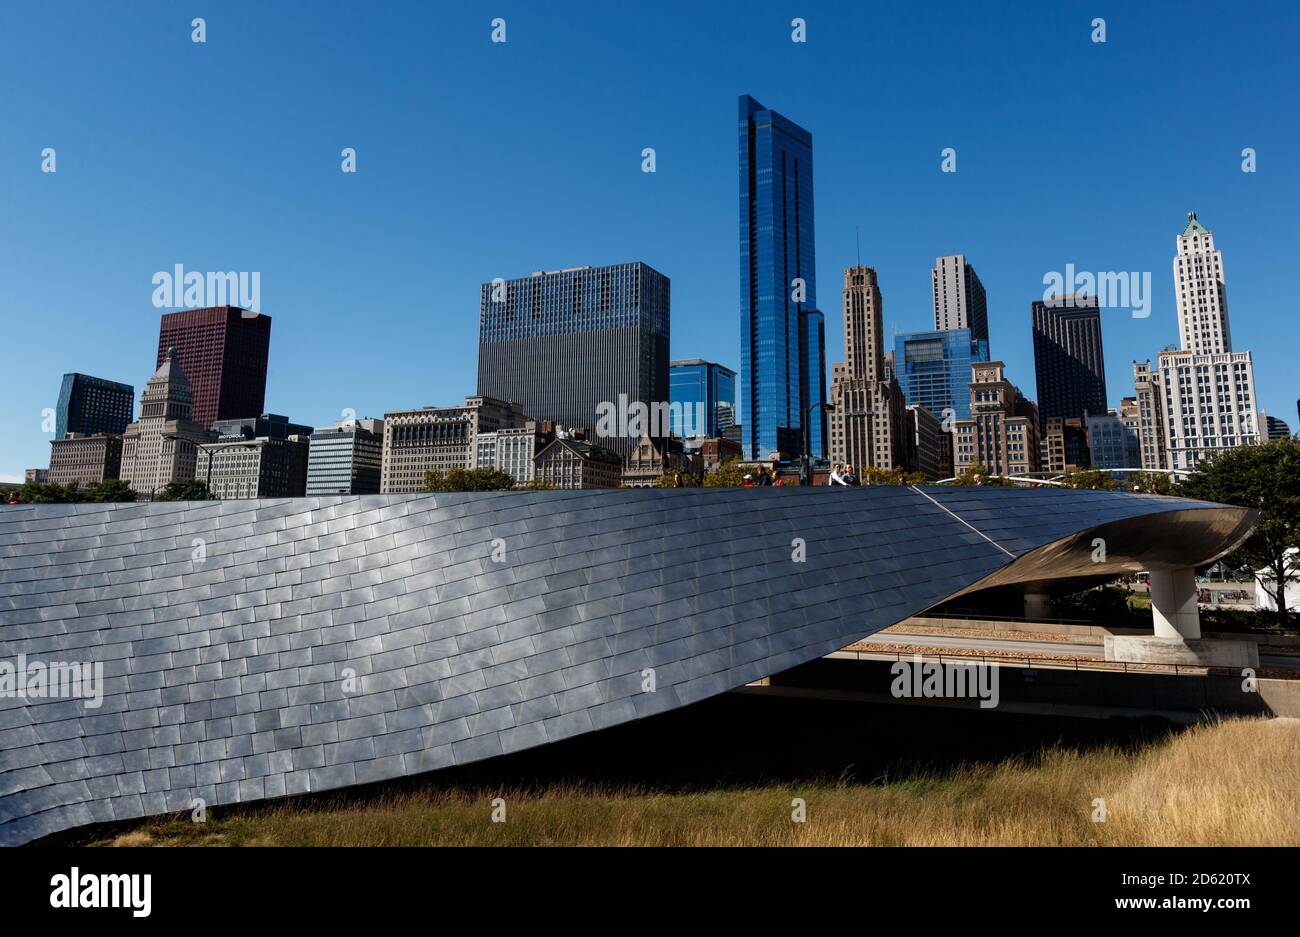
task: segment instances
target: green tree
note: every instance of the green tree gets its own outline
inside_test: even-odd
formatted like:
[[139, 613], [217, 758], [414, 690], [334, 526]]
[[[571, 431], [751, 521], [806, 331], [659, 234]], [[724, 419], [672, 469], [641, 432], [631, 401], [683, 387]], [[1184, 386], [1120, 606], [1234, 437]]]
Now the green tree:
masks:
[[898, 467], [887, 469], [869, 466], [862, 470], [860, 480], [862, 485], [891, 485], [902, 486], [922, 484], [928, 481], [922, 473], [914, 472], [907, 472]]
[[700, 487], [700, 481], [698, 477], [688, 473], [674, 472], [667, 472], [659, 477], [654, 481], [653, 486], [659, 488], [692, 487]]
[[1229, 561], [1234, 566], [1246, 565], [1265, 571], [1275, 584], [1274, 589], [1265, 589], [1276, 601], [1280, 621], [1284, 626], [1288, 620], [1285, 597], [1288, 583], [1300, 580], [1300, 554], [1293, 552], [1300, 547], [1300, 439], [1282, 439], [1262, 445], [1244, 446], [1223, 451], [1199, 465], [1180, 485], [1178, 493], [1186, 497], [1258, 509], [1260, 513], [1254, 532]]
[[1174, 483], [1169, 475], [1157, 472], [1139, 472], [1129, 477], [1126, 486], [1141, 493], [1146, 493], [1166, 495], [1173, 494], [1175, 489]]
[[209, 500], [209, 494], [206, 482], [198, 479], [186, 479], [171, 482], [155, 493], [153, 500], [158, 501], [186, 501]]
[[743, 487], [745, 474], [753, 474], [750, 467], [746, 467], [736, 458], [724, 462], [716, 471], [706, 475], [703, 482], [703, 487]]
[[95, 502], [133, 502], [137, 500], [136, 492], [131, 488], [127, 482], [117, 479], [107, 479], [89, 485], [84, 493], [88, 501]]
[[981, 462], [974, 462], [965, 471], [956, 476], [953, 484], [964, 486], [980, 485], [997, 487], [1006, 485], [1002, 478], [991, 478], [987, 467]]
[[1120, 487], [1119, 481], [1110, 474], [1093, 469], [1084, 469], [1069, 473], [1060, 479], [1065, 487], [1096, 490], [1114, 490]]
[[28, 481], [18, 489], [18, 499], [20, 503], [38, 504], [61, 503], [76, 503], [88, 500], [79, 490], [76, 482], [63, 485], [52, 483], [39, 483]]
[[493, 468], [478, 468], [472, 469], [454, 468], [444, 472], [433, 470], [426, 471], [423, 480], [422, 490], [429, 492], [456, 492], [512, 490], [517, 486], [514, 477], [507, 473]]

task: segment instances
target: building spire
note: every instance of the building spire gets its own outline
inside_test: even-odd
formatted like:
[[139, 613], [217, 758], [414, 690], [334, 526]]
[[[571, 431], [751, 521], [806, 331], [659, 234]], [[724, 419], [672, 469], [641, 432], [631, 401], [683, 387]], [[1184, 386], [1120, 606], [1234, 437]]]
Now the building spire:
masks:
[[1195, 211], [1188, 211], [1188, 223], [1182, 236], [1187, 236], [1199, 234], [1210, 234], [1209, 230], [1199, 222]]

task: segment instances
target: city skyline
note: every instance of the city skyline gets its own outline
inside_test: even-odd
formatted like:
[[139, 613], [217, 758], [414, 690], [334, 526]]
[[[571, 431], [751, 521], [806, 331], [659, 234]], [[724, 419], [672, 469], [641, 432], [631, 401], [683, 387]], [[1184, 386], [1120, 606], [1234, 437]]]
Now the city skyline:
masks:
[[[1298, 327], [1276, 312], [1297, 238], [1287, 223], [1297, 181], [1279, 168], [1295, 133], [1259, 102], [1220, 84], [1229, 116], [1194, 146], [1174, 131], [1192, 106], [1170, 95], [1189, 29], [1157, 8], [1113, 15], [1106, 45], [1090, 44], [1081, 12], [1037, 11], [1014, 23], [981, 24], [978, 14], [957, 10], [956, 22], [998, 48], [1025, 49], [1049, 40], [1068, 64], [1092, 66], [1086, 87], [1067, 92], [1074, 105], [1105, 99], [1112, 122], [1144, 115], [1141, 133], [1085, 136], [1084, 152], [1035, 164], [1019, 130], [993, 142], [974, 132], [971, 113], [940, 132], [917, 124], [928, 80], [891, 51], [886, 58], [909, 87], [869, 122], [898, 145], [863, 150], [856, 120], [822, 96], [845, 79], [843, 64], [808, 71], [801, 53], [839, 54], [846, 13], [812, 6], [807, 49], [790, 42], [786, 13], [770, 6], [737, 25], [723, 12], [701, 11], [686, 42], [714, 49], [688, 94], [680, 81], [657, 91], [638, 81], [648, 116], [613, 115], [576, 128], [575, 150], [460, 167], [477, 190], [533, 199], [511, 215], [493, 195], [481, 220], [456, 233], [442, 209], [422, 222], [392, 204], [393, 187], [410, 184], [416, 165], [395, 155], [421, 135], [387, 131], [360, 112], [358, 92], [347, 98], [349, 118], [318, 132], [302, 121], [258, 158], [203, 152], [202, 141], [176, 140], [154, 170], [140, 119], [114, 108], [93, 116], [71, 94], [108, 51], [136, 50], [155, 67], [181, 69], [174, 89], [146, 91], [130, 73], [119, 90], [156, 103], [197, 93], [221, 54], [250, 56], [286, 35], [288, 17], [240, 11], [236, 28], [214, 30], [208, 47], [173, 48], [167, 19], [145, 5], [103, 25], [94, 42], [61, 32], [50, 12], [23, 11], [11, 33], [25, 39], [2, 68], [23, 70], [44, 54], [67, 62], [33, 100], [5, 105], [17, 145], [0, 156], [14, 207], [0, 223], [17, 269], [4, 348], [0, 477], [19, 479], [24, 468], [48, 464], [50, 434], [41, 431], [41, 410], [56, 407], [60, 374], [78, 372], [132, 384], [139, 398], [162, 310], [151, 307], [152, 275], [182, 261], [187, 269], [260, 271], [264, 312], [277, 320], [265, 409], [328, 426], [347, 408], [372, 417], [403, 406], [452, 406], [475, 386], [472, 357], [478, 284], [539, 269], [640, 259], [672, 279], [678, 314], [670, 355], [740, 365], [735, 329], [734, 101], [748, 92], [818, 136], [819, 274], [834, 281], [857, 260], [877, 268], [886, 295], [885, 339], [932, 325], [929, 270], [936, 256], [963, 253], [987, 288], [991, 350], [1017, 385], [1032, 392], [1032, 355], [1023, 313], [1053, 269], [1151, 271], [1152, 316], [1134, 320], [1125, 309], [1103, 309], [1109, 401], [1131, 395], [1131, 365], [1179, 341], [1168, 240], [1195, 210], [1230, 258], [1234, 347], [1253, 350], [1260, 409], [1289, 420], [1297, 396], [1284, 358]], [[485, 7], [439, 16], [455, 63], [520, 52], [451, 116], [450, 128], [491, 130], [469, 113], [502, 90], [517, 69], [538, 69], [558, 41], [554, 24], [532, 12], [513, 16], [509, 44], [491, 47]], [[1293, 13], [1228, 27], [1253, 37], [1215, 55], [1281, 81], [1269, 52], [1296, 30]], [[596, 173], [599, 194], [625, 193], [618, 213], [580, 199], [567, 222], [554, 216], [556, 189]], [[1000, 125], [1023, 113], [1040, 115], [1034, 133], [1050, 133], [1063, 114], [1041, 105], [1062, 87], [1050, 75], [1035, 94], [1001, 104]], [[183, 180], [210, 179], [209, 225], [185, 225]], [[951, 43], [904, 8], [885, 8], [878, 24]], [[825, 302], [828, 361], [841, 360], [842, 310]], [[668, 41], [674, 10], [648, 15], [645, 41]], [[352, 358], [361, 348], [401, 334], [372, 369]], [[565, 40], [595, 47], [600, 25], [580, 18]], [[339, 172], [339, 149], [356, 145], [360, 169], [354, 178]], [[41, 175], [37, 155], [46, 144], [59, 149], [58, 174]], [[546, 77], [537, 93], [552, 100], [575, 76]], [[536, 232], [502, 238], [500, 224], [541, 221]], [[272, 108], [252, 103], [247, 126], [271, 126]], [[1240, 151], [1249, 145], [1259, 152], [1259, 173], [1242, 173]], [[411, 188], [412, 203], [426, 206], [436, 187], [425, 180]], [[314, 29], [331, 36], [346, 22], [323, 11]], [[940, 173], [940, 150], [956, 148], [958, 173]], [[656, 146], [657, 173], [640, 172], [644, 146]], [[764, 61], [740, 67], [747, 42], [762, 50]], [[267, 233], [245, 223], [264, 212], [278, 220]], [[97, 216], [112, 217], [121, 230], [108, 239]], [[41, 321], [60, 322], [56, 336], [40, 336]], [[368, 92], [387, 90], [389, 78], [369, 78]], [[52, 125], [39, 114], [53, 108], [68, 122]], [[326, 103], [309, 96], [309, 115], [319, 117]], [[379, 200], [383, 225], [362, 212]], [[546, 141], [549, 130], [529, 119], [530, 131]], [[401, 100], [415, 114], [434, 102]], [[236, 96], [249, 77], [218, 93]], [[1115, 93], [1125, 79], [1136, 91]]]

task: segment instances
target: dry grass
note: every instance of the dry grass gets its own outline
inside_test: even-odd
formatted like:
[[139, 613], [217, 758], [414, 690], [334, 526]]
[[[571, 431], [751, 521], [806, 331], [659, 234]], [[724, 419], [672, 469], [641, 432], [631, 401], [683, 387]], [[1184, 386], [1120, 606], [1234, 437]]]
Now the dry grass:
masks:
[[[206, 825], [173, 818], [150, 821], [97, 843], [112, 845], [1178, 845], [1300, 844], [1300, 720], [1240, 720], [1201, 725], [1142, 750], [1046, 751], [1040, 758], [964, 768], [950, 774], [884, 778], [873, 784], [827, 782], [683, 793], [554, 786], [541, 791], [435, 790], [386, 795], [364, 803], [345, 799], [300, 801], [242, 811], [210, 810]], [[507, 823], [491, 823], [492, 797], [507, 800]], [[807, 823], [791, 822], [793, 797], [807, 801]], [[1092, 821], [1094, 798], [1105, 799], [1107, 821]]]

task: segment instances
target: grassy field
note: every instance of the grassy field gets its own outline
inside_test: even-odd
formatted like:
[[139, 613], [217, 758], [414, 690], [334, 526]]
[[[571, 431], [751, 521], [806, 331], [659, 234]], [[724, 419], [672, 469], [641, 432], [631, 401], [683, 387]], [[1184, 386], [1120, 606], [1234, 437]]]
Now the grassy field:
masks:
[[[1300, 845], [1300, 720], [1236, 720], [1198, 726], [1140, 750], [1044, 751], [1039, 758], [962, 768], [948, 774], [882, 778], [875, 784], [815, 783], [681, 793], [575, 787], [496, 791], [430, 788], [362, 801], [342, 795], [239, 810], [211, 809], [205, 825], [175, 818], [153, 820], [92, 842], [102, 845], [810, 845]], [[505, 799], [506, 822], [492, 822], [493, 798]], [[806, 822], [792, 822], [793, 798], [806, 802]], [[1097, 798], [1105, 800], [1106, 821], [1094, 822]]]

